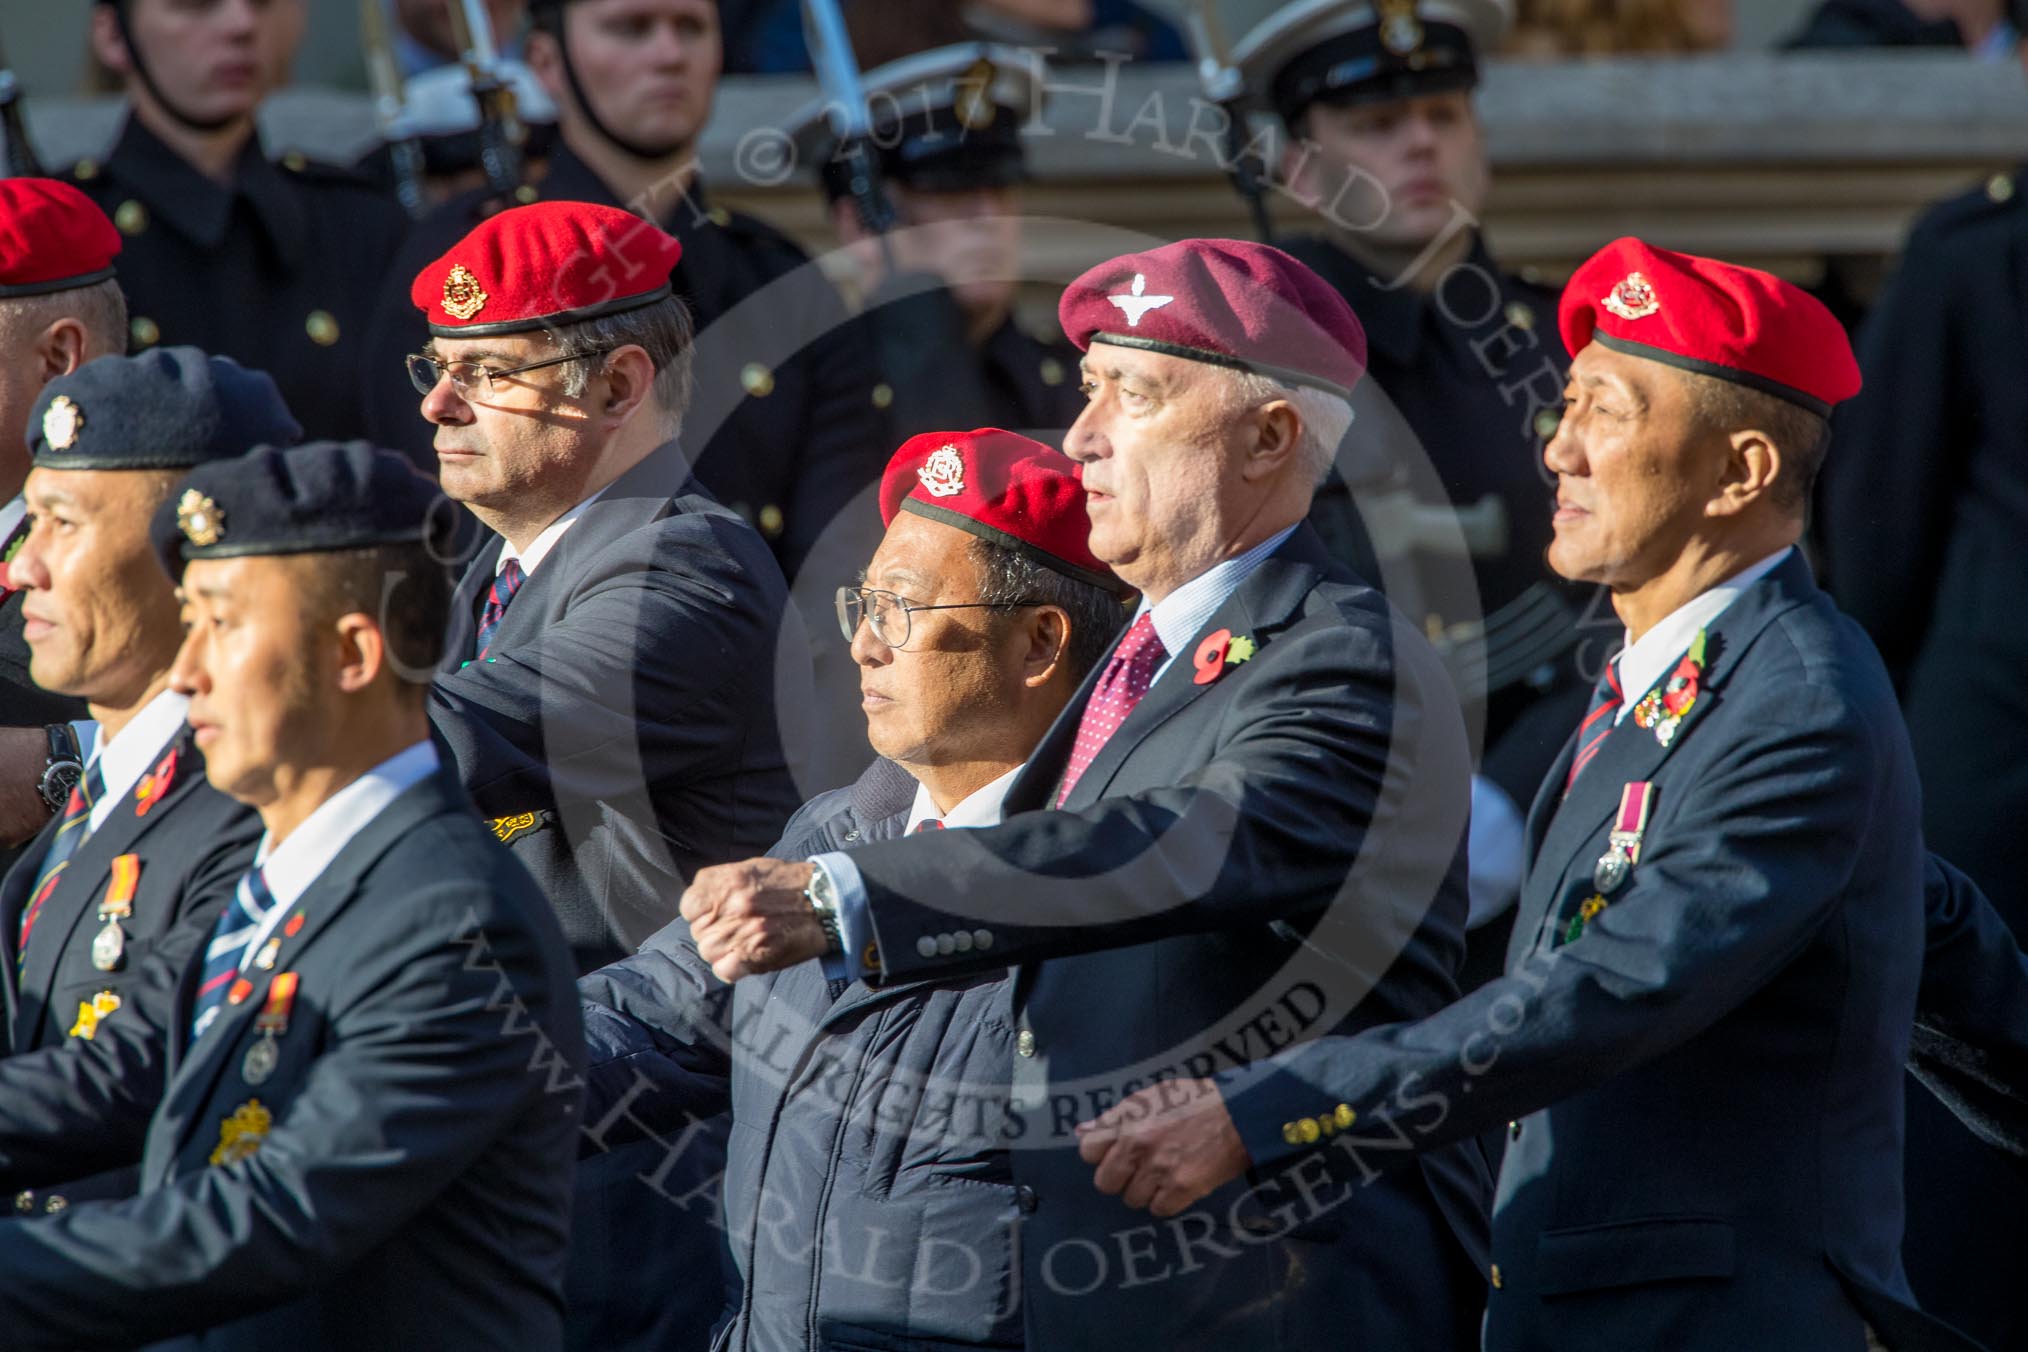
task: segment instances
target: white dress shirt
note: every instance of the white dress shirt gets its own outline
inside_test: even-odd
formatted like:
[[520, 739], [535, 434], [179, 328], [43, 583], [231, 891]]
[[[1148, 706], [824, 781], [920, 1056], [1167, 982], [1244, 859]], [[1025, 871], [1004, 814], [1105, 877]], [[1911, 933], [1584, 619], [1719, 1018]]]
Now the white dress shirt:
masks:
[[267, 833], [260, 840], [255, 859], [274, 901], [260, 928], [243, 950], [240, 965], [242, 972], [252, 962], [269, 936], [340, 852], [395, 799], [438, 769], [439, 757], [433, 742], [425, 739], [386, 759], [321, 804], [278, 846]]
[[184, 724], [189, 698], [166, 688], [152, 699], [110, 740], [95, 740], [86, 762], [97, 761], [103, 781], [102, 793], [89, 812], [89, 830], [95, 832], [134, 789], [144, 774], [152, 770], [155, 757]]
[[503, 546], [496, 563], [496, 578], [510, 559], [517, 561], [523, 570], [524, 578], [531, 576], [546, 556], [556, 545], [589, 505], [596, 501], [606, 490], [602, 488], [574, 506], [542, 530], [525, 551], [520, 551], [503, 538]]
[[1022, 767], [1016, 767], [970, 794], [947, 813], [939, 814], [927, 788], [919, 783], [904, 833], [912, 833], [924, 820], [940, 820], [946, 829], [973, 828], [997, 825], [1001, 819], [1002, 807], [1007, 793]]
[[1614, 660], [1624, 698], [1615, 716], [1615, 725], [1624, 720], [1641, 697], [1672, 670], [1690, 646], [1698, 632], [1716, 620], [1748, 587], [1772, 570], [1793, 552], [1793, 547], [1786, 547], [1678, 607], [1637, 641], [1629, 640]]

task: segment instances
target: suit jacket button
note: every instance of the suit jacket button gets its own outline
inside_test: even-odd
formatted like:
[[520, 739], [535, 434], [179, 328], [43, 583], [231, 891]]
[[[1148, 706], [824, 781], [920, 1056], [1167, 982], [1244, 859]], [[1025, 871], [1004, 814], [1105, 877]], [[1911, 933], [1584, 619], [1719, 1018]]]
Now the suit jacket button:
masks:
[[951, 956], [956, 950], [955, 937], [949, 933], [944, 933], [937, 936], [935, 942], [935, 949], [938, 956]]
[[44, 1209], [45, 1213], [53, 1215], [64, 1211], [68, 1205], [67, 1199], [60, 1195], [52, 1195], [45, 1202]]
[[1491, 1265], [1490, 1274], [1491, 1285], [1496, 1289], [1502, 1289], [1503, 1283], [1500, 1266], [1496, 1263]]
[[35, 1195], [33, 1190], [24, 1190], [17, 1193], [14, 1200], [14, 1205], [17, 1212], [25, 1214], [31, 1212], [35, 1205]]
[[974, 946], [973, 933], [966, 931], [957, 931], [953, 937], [956, 950], [961, 953], [970, 952]]
[[1018, 1055], [1025, 1057], [1033, 1057], [1036, 1052], [1036, 1039], [1032, 1030], [1023, 1028], [1018, 1032], [1015, 1047]]
[[990, 930], [982, 928], [973, 932], [973, 944], [976, 949], [983, 951], [990, 949], [993, 943], [993, 935]]
[[1522, 1127], [1520, 1121], [1514, 1119], [1508, 1125], [1510, 1140], [1516, 1140], [1520, 1139], [1522, 1132]]
[[936, 956], [938, 947], [936, 938], [929, 935], [923, 935], [917, 941], [916, 946], [918, 953], [921, 957], [928, 958]]
[[1035, 1191], [1030, 1187], [1024, 1184], [1016, 1187], [1016, 1201], [1017, 1207], [1023, 1214], [1032, 1214], [1037, 1208], [1039, 1204], [1039, 1199]]

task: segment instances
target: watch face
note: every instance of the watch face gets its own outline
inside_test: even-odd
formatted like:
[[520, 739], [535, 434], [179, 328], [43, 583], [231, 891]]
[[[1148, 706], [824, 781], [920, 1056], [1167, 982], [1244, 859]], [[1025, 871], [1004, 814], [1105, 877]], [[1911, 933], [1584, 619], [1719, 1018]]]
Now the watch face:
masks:
[[49, 766], [44, 775], [41, 785], [42, 796], [53, 812], [62, 810], [74, 788], [82, 777], [82, 766], [75, 761], [63, 761]]

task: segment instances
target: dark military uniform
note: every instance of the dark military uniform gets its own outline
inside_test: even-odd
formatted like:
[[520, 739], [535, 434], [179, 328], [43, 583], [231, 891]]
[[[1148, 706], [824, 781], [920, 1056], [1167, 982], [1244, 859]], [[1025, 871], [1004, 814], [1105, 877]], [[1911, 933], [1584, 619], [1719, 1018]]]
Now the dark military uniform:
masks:
[[923, 274], [906, 275], [870, 298], [863, 318], [872, 333], [878, 366], [891, 399], [889, 415], [894, 428], [912, 435], [925, 430], [990, 426], [1023, 432], [1056, 445], [1085, 402], [1078, 391], [1078, 352], [1066, 341], [1045, 342], [1029, 334], [1010, 316], [977, 348], [967, 338], [964, 315], [950, 292]]
[[[699, 335], [694, 369], [695, 394], [684, 420], [684, 442], [695, 456], [695, 475], [714, 495], [759, 527], [789, 574], [859, 490], [876, 481], [886, 459], [888, 432], [876, 402], [876, 380], [862, 339], [834, 289], [794, 241], [758, 219], [710, 204], [700, 182], [656, 211], [656, 221], [683, 245], [671, 282], [690, 307]], [[454, 199], [417, 226], [390, 273], [402, 286], [378, 285], [384, 299], [373, 332], [374, 369], [366, 392], [372, 438], [433, 467], [432, 429], [423, 418], [399, 358], [420, 349], [428, 334], [407, 293], [408, 279], [501, 205], [483, 192]], [[540, 189], [540, 198], [624, 206], [567, 145], [557, 146]], [[769, 294], [752, 304], [743, 304], [765, 287]]]
[[[2028, 709], [2019, 694], [2028, 648], [2018, 617], [2028, 577], [2028, 391], [2016, 368], [2028, 342], [2028, 205], [2011, 173], [1934, 208], [1916, 225], [1897, 275], [1883, 291], [1859, 345], [1865, 388], [1839, 411], [1821, 488], [1818, 524], [1833, 591], [1876, 641], [1900, 687], [1922, 781], [1926, 843], [1972, 877], [2018, 936], [2028, 936], [2028, 896], [2005, 824], [2028, 811]], [[2013, 1276], [2028, 1267], [2028, 1188], [1922, 1093], [1910, 1095], [1907, 1263], [1911, 1282], [1924, 1303], [1996, 1348], [2028, 1343], [2028, 1297]]]
[[400, 210], [351, 173], [288, 154], [279, 164], [268, 162], [252, 137], [235, 163], [230, 187], [216, 183], [186, 162], [131, 115], [107, 160], [75, 165], [70, 178], [110, 216], [125, 238], [118, 273], [129, 302], [131, 351], [159, 344], [189, 344], [270, 373], [309, 435], [347, 439], [365, 434], [356, 393], [367, 357], [366, 326], [406, 221]]
[[1545, 438], [1554, 431], [1567, 357], [1557, 334], [1555, 293], [1499, 271], [1481, 241], [1431, 296], [1395, 284], [1343, 249], [1321, 238], [1299, 238], [1281, 245], [1345, 294], [1367, 330], [1370, 377], [1354, 392], [1355, 424], [1332, 480], [1319, 494], [1311, 516], [1336, 552], [1378, 583], [1428, 632], [1470, 696], [1484, 690], [1484, 772], [1518, 804], [1526, 804], [1582, 711], [1589, 678], [1621, 638], [1622, 626], [1596, 589], [1575, 587], [1556, 576], [1545, 561], [1552, 530], [1553, 486], [1541, 457]]

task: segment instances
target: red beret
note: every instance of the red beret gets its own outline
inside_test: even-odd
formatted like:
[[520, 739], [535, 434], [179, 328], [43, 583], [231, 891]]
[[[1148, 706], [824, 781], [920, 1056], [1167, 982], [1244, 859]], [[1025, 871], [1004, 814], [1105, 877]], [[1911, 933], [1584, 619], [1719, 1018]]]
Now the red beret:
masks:
[[621, 209], [593, 203], [553, 200], [514, 208], [490, 217], [417, 275], [411, 290], [412, 302], [428, 317], [431, 333], [441, 337], [474, 337], [530, 331], [621, 313], [657, 302], [671, 294], [670, 276], [681, 254], [681, 243], [655, 225]]
[[42, 178], [0, 178], [0, 298], [26, 297], [93, 285], [115, 276], [113, 260], [122, 248], [120, 233], [90, 199], [68, 183]]
[[882, 524], [891, 525], [898, 512], [909, 512], [1011, 548], [1060, 573], [1117, 592], [1123, 585], [1090, 550], [1086, 496], [1075, 461], [1046, 445], [1001, 429], [983, 428], [968, 432], [932, 432], [912, 437], [899, 448], [884, 473], [881, 489]]
[[1365, 370], [1368, 348], [1363, 328], [1346, 300], [1316, 273], [1283, 251], [1250, 241], [1190, 239], [1145, 252], [1115, 258], [1086, 272], [1065, 290], [1059, 306], [1059, 321], [1068, 339], [1082, 351], [1095, 341], [1130, 346], [1254, 372], [1347, 397]]
[[1821, 416], [1859, 391], [1862, 377], [1845, 330], [1825, 306], [1799, 288], [1765, 272], [1658, 248], [1631, 237], [1607, 245], [1578, 269], [1562, 294], [1559, 325], [1567, 350], [1574, 355], [1593, 340], [1614, 351], [1659, 361], [1685, 370], [1741, 384], [1787, 400]]

